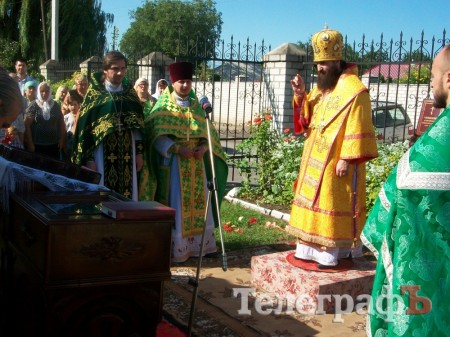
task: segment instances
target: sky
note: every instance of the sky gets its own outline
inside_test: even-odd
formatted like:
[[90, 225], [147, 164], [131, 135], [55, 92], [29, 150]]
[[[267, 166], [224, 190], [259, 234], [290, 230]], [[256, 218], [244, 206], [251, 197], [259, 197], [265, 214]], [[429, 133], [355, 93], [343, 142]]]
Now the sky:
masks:
[[[441, 39], [445, 28], [447, 39], [450, 38], [450, 0], [332, 0], [307, 1], [297, 0], [215, 0], [217, 11], [222, 13], [222, 38], [225, 43], [231, 41], [245, 43], [248, 39], [250, 43], [260, 45], [263, 40], [266, 46], [270, 45], [272, 50], [285, 43], [307, 42], [314, 33], [324, 28], [326, 23], [330, 29], [335, 29], [347, 36], [348, 43], [361, 42], [363, 33], [367, 42], [379, 42], [382, 33], [384, 41], [399, 41], [402, 32], [403, 39], [417, 41], [424, 32], [424, 39], [430, 41], [433, 36]], [[130, 26], [130, 19], [129, 12], [143, 6], [146, 0], [102, 0], [102, 11], [114, 14], [114, 25], [119, 29], [119, 36], [125, 33]], [[111, 48], [112, 40], [112, 28], [107, 33], [108, 42]]]

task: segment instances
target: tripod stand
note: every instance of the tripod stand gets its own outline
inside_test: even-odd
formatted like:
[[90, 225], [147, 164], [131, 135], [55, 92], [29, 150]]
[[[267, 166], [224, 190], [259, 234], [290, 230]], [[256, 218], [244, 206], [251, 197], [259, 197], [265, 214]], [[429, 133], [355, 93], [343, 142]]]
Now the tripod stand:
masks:
[[191, 304], [188, 328], [187, 337], [191, 337], [193, 320], [198, 291], [198, 285], [202, 261], [204, 242], [208, 217], [210, 208], [212, 211], [212, 197], [214, 196], [218, 224], [222, 253], [222, 267], [225, 272], [227, 269], [227, 258], [224, 246], [220, 214], [220, 210], [219, 199], [217, 189], [217, 179], [215, 169], [213, 148], [212, 146], [209, 113], [212, 111], [210, 106], [204, 109], [206, 122], [209, 154], [209, 158], [211, 169], [211, 178], [207, 183], [208, 192], [207, 196], [207, 200], [204, 218], [204, 222], [199, 254], [195, 279], [189, 277], [189, 284], [193, 286], [193, 295]]

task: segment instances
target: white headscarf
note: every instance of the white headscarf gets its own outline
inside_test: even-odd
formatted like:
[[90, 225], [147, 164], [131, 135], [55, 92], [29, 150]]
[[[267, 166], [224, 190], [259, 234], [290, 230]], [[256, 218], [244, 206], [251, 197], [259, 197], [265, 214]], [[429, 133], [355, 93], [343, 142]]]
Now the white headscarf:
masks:
[[145, 77], [141, 77], [137, 79], [134, 85], [135, 90], [136, 88], [140, 83], [144, 82], [148, 84], [149, 83], [147, 79]]
[[[37, 92], [37, 97], [36, 102], [40, 108], [41, 108], [43, 113], [43, 117], [46, 121], [50, 119], [50, 111], [54, 104], [53, 98], [52, 95], [51, 86], [46, 82], [42, 82], [38, 85]], [[40, 89], [43, 85], [49, 88], [49, 96], [46, 101], [41, 97]]]
[[152, 98], [153, 97], [156, 99], [158, 99], [160, 95], [159, 88], [159, 84], [164, 81], [165, 82], [166, 82], [168, 86], [168, 81], [164, 79], [159, 79], [161, 80], [158, 80], [156, 84], [156, 88], [154, 94], [152, 94]]

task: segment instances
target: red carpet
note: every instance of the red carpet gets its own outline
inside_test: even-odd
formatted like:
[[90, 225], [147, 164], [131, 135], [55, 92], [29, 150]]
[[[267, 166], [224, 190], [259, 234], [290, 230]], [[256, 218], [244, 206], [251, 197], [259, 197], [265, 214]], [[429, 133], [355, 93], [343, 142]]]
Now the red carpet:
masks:
[[296, 267], [303, 268], [301, 269], [308, 270], [318, 272], [335, 273], [345, 271], [351, 269], [353, 266], [353, 261], [348, 259], [343, 259], [339, 260], [339, 262], [337, 266], [327, 268], [323, 269], [318, 268], [318, 265], [316, 261], [301, 260], [294, 258], [295, 252], [294, 252], [287, 255], [286, 258], [287, 262]]
[[157, 331], [157, 337], [184, 337], [187, 335], [175, 326], [163, 320], [158, 324]]

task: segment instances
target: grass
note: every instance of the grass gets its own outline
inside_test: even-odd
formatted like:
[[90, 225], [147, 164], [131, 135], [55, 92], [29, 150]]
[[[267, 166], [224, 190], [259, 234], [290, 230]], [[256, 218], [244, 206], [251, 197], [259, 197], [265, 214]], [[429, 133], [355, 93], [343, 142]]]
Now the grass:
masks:
[[[231, 203], [224, 199], [221, 206], [221, 220], [224, 245], [226, 250], [235, 250], [262, 245], [295, 242], [296, 238], [288, 234], [284, 229], [287, 224], [285, 221], [276, 219], [270, 216], [258, 212], [254, 210], [244, 208], [240, 205]], [[216, 227], [216, 240], [219, 241], [220, 239], [219, 229]]]

